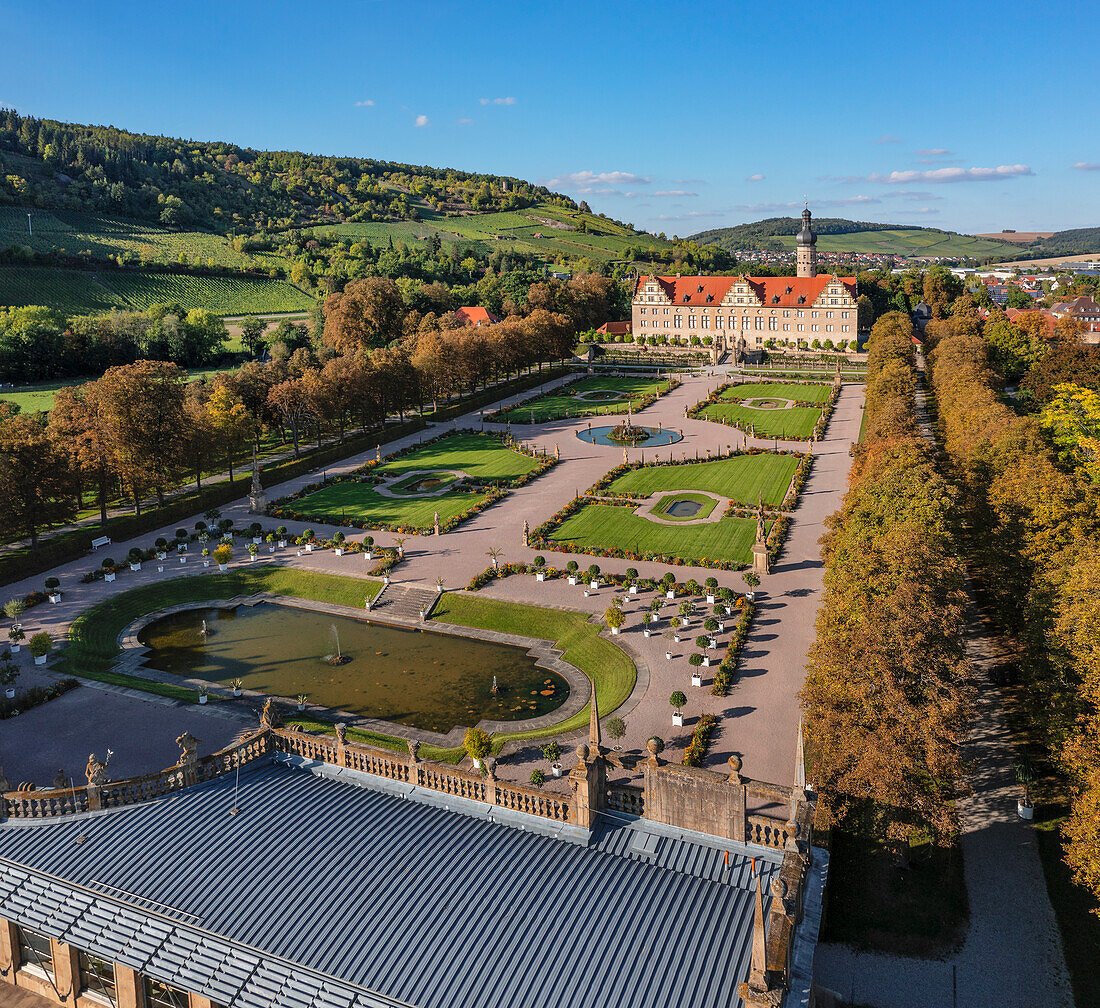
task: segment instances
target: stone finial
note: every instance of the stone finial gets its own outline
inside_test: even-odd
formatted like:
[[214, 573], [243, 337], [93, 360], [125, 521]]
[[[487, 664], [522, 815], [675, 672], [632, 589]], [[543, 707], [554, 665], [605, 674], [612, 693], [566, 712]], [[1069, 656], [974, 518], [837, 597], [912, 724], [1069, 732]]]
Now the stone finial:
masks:
[[649, 738], [646, 743], [646, 748], [649, 755], [649, 761], [656, 766], [659, 762], [659, 754], [660, 750], [657, 740], [654, 738]]
[[176, 744], [180, 746], [181, 753], [176, 765], [183, 767], [193, 766], [198, 761], [197, 750], [197, 746], [200, 741], [189, 732], [186, 731], [175, 739]]
[[496, 780], [497, 778], [495, 771], [495, 760], [487, 756], [483, 762], [485, 767], [486, 774], [489, 779]]
[[419, 759], [419, 752], [421, 745], [421, 741], [414, 739], [407, 739], [407, 746], [409, 753], [411, 759], [415, 762]]
[[781, 907], [784, 913], [788, 915], [792, 912], [793, 904], [789, 897], [789, 890], [786, 881], [777, 875], [773, 879], [771, 885], [771, 890], [773, 898], [777, 905]]
[[738, 754], [734, 753], [728, 759], [728, 763], [730, 767], [729, 782], [738, 784], [742, 783], [742, 777], [740, 772], [742, 768], [742, 759]]
[[589, 747], [584, 744], [576, 746], [576, 754], [580, 763], [586, 763], [589, 757]]
[[270, 730], [281, 726], [282, 720], [275, 705], [273, 698], [268, 697], [263, 706], [260, 719], [260, 730]]
[[102, 761], [98, 760], [94, 753], [90, 754], [86, 765], [85, 772], [88, 785], [94, 787], [99, 787], [107, 783], [106, 770], [111, 758], [113, 754], [112, 750], [108, 749], [106, 759]]
[[335, 731], [338, 743], [341, 745], [346, 745], [346, 738], [347, 726], [344, 722], [335, 723]]

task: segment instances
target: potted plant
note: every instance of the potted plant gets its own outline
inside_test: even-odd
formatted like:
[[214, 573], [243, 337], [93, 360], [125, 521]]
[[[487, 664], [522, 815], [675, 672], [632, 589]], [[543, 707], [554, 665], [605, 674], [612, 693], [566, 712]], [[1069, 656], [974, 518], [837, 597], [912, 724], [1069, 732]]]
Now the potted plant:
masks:
[[276, 534], [278, 537], [278, 548], [286, 548], [287, 543], [286, 538], [287, 534], [287, 530], [286, 526], [279, 526], [276, 530]]
[[182, 553], [186, 551], [189, 539], [189, 535], [186, 529], [180, 528], [175, 531], [175, 535], [177, 542], [177, 552]]
[[133, 547], [128, 553], [128, 561], [132, 571], [140, 571], [142, 567], [142, 551], [137, 547]]
[[534, 769], [530, 775], [530, 783], [536, 787], [541, 787], [545, 781], [545, 777], [542, 771], [538, 769]]
[[334, 545], [334, 551], [336, 556], [342, 556], [344, 552], [344, 544], [346, 537], [342, 532], [338, 531], [333, 534], [332, 540]]
[[60, 585], [59, 579], [55, 577], [46, 578], [45, 584], [45, 588], [50, 604], [57, 604], [61, 602], [62, 594], [59, 589]]
[[268, 545], [269, 554], [274, 554], [276, 550], [275, 539], [275, 535], [272, 533], [268, 533], [265, 538]]
[[232, 554], [232, 548], [229, 544], [223, 543], [215, 548], [213, 552], [213, 556], [218, 565], [219, 571], [223, 572], [227, 570]]
[[373, 551], [374, 541], [373, 537], [368, 535], [362, 541], [364, 557], [368, 561], [373, 561]]
[[551, 764], [551, 769], [554, 777], [561, 777], [563, 768], [560, 762], [561, 748], [559, 744], [556, 740], [552, 740], [540, 747], [540, 752]]
[[242, 695], [243, 687], [243, 679], [239, 678], [235, 678], [232, 682], [232, 691], [234, 697], [239, 697]]
[[437, 594], [442, 594], [444, 588], [445, 580], [442, 576], [436, 577], [435, 583], [437, 591]]
[[307, 553], [313, 550], [315, 534], [313, 528], [307, 528], [303, 533], [301, 538], [305, 549]]
[[[745, 582], [751, 589], [755, 589], [760, 583], [760, 576], [754, 571], [750, 570], [743, 573], [742, 577]], [[754, 591], [751, 591], [746, 594], [750, 601], [755, 601]]]
[[104, 580], [109, 583], [116, 581], [116, 563], [113, 558], [105, 558], [101, 565], [104, 572]]
[[258, 544], [262, 542], [262, 530], [260, 524], [257, 522], [253, 522], [249, 527], [249, 531], [253, 539], [253, 543]]
[[671, 600], [675, 599], [676, 595], [675, 586], [675, 580], [665, 580], [664, 582], [666, 599]]
[[15, 695], [15, 691], [14, 684], [20, 673], [17, 665], [9, 660], [7, 660], [0, 667], [0, 683], [4, 688], [6, 699], [13, 699]]
[[679, 631], [682, 622], [680, 617], [674, 616], [669, 621], [672, 628], [675, 642], [679, 643], [681, 639]]
[[200, 686], [198, 693], [198, 700], [199, 704], [207, 704], [208, 700], [208, 687], [204, 686]]
[[202, 550], [203, 566], [207, 568], [209, 567], [210, 559], [210, 550], [204, 547]]
[[1030, 787], [1037, 780], [1029, 758], [1025, 753], [1023, 760], [1015, 766], [1015, 778], [1023, 787], [1023, 796], [1017, 801], [1017, 813], [1020, 819], [1031, 821], [1034, 816], [1034, 807], [1030, 798]]
[[606, 723], [606, 730], [609, 737], [616, 741], [622, 739], [626, 733], [626, 725], [622, 718], [616, 716], [608, 719]]
[[538, 555], [534, 558], [533, 567], [535, 568], [536, 578], [538, 582], [544, 582], [546, 575], [545, 569], [546, 562], [544, 556]]
[[52, 648], [52, 641], [49, 634], [44, 631], [40, 631], [32, 635], [28, 643], [28, 649], [33, 656], [35, 665], [45, 665], [49, 652]]
[[19, 653], [21, 645], [20, 642], [25, 639], [25, 634], [20, 624], [13, 624], [9, 631], [8, 635], [11, 642], [10, 648], [13, 653]]
[[625, 614], [617, 603], [613, 602], [608, 608], [605, 613], [605, 621], [614, 635], [618, 635], [626, 619]]
[[308, 700], [308, 694], [300, 694], [296, 696], [297, 708], [298, 711], [304, 711]]
[[628, 568], [625, 573], [626, 578], [630, 581], [628, 592], [633, 595], [638, 595], [638, 586], [637, 582], [638, 576], [638, 571], [634, 568]]
[[566, 566], [566, 569], [568, 573], [568, 583], [574, 587], [577, 583], [578, 579], [577, 574], [579, 567], [578, 563], [573, 560], [569, 560]]
[[249, 562], [255, 562], [260, 547], [254, 541], [249, 543], [247, 548], [249, 555]]
[[155, 548], [157, 559], [162, 560], [166, 559], [167, 541], [164, 537], [158, 537], [155, 541]]
[[472, 761], [476, 770], [483, 773], [485, 769], [484, 761], [491, 750], [491, 736], [481, 728], [469, 728], [465, 734], [463, 741], [463, 748]]
[[599, 576], [601, 572], [599, 565], [593, 564], [588, 567], [589, 580], [589, 584], [592, 590], [598, 590], [601, 584]]
[[652, 615], [648, 610], [642, 614], [641, 621], [643, 625], [643, 631], [644, 637], [648, 639], [651, 635], [650, 625], [653, 619]]
[[683, 715], [682, 708], [686, 705], [687, 699], [685, 695], [682, 691], [674, 691], [669, 698], [670, 705], [674, 708], [673, 719], [674, 726], [683, 727]]
[[708, 577], [705, 581], [707, 591], [706, 593], [707, 603], [713, 605], [716, 600], [716, 593], [718, 585], [717, 579], [713, 577]]
[[18, 619], [25, 610], [26, 606], [24, 600], [17, 598], [11, 598], [4, 606], [4, 612], [6, 616], [14, 621]]

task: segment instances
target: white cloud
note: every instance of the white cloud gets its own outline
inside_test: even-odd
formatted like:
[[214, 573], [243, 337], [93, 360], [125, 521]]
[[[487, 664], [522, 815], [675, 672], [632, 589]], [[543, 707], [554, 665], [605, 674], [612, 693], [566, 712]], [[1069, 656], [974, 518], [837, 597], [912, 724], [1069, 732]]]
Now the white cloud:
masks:
[[457, 120], [457, 125], [468, 125], [473, 123], [473, 119], [464, 117]]
[[901, 143], [900, 138], [889, 134], [877, 138], [874, 142], [877, 144], [886, 144]]
[[683, 190], [665, 190], [663, 191], [656, 191], [651, 194], [654, 197], [697, 197], [699, 193]]
[[746, 181], [752, 182], [764, 180], [766, 175], [760, 173], [756, 173], [751, 175], [746, 178]]
[[617, 185], [643, 185], [651, 183], [651, 179], [631, 172], [619, 171], [594, 172], [590, 170], [582, 170], [577, 172], [567, 173], [543, 181], [543, 184], [551, 188], [562, 188], [582, 193], [605, 194], [613, 194]]
[[1086, 171], [1100, 171], [1100, 163], [1086, 162], [1077, 162], [1072, 167], [1077, 170]]
[[1030, 167], [1022, 164], [1003, 165], [992, 168], [973, 167], [969, 168], [946, 167], [930, 170], [918, 170], [894, 171], [886, 175], [873, 173], [860, 181], [884, 184], [901, 184], [914, 182], [935, 183], [942, 183], [968, 181], [991, 181], [1023, 176], [1031, 176], [1035, 174]]
[[354, 103], [356, 107], [372, 107], [375, 105], [375, 101], [371, 99], [367, 99], [365, 100], [357, 101]]
[[515, 97], [509, 97], [487, 98], [480, 98], [479, 103], [484, 106], [492, 104], [502, 106], [510, 106], [516, 103]]
[[421, 114], [416, 116], [414, 123], [414, 127], [425, 127], [431, 125], [427, 115]]
[[940, 157], [953, 154], [954, 152], [944, 148], [930, 148], [928, 149], [919, 149], [914, 152], [916, 155], [924, 157]]
[[682, 214], [672, 215], [666, 214], [658, 215], [655, 219], [663, 221], [673, 221], [703, 218], [723, 217], [723, 213], [718, 211], [690, 211]]

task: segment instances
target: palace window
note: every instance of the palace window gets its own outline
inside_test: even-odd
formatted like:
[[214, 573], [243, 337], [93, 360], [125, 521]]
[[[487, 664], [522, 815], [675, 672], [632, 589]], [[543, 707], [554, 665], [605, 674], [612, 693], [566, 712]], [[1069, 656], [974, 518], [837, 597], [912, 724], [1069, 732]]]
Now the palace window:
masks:
[[663, 324], [663, 328], [669, 328], [669, 322], [668, 320], [664, 320], [662, 324]]
[[675, 316], [674, 323], [674, 328], [682, 328], [682, 317], [679, 313]]
[[169, 986], [151, 978], [145, 976], [144, 981], [146, 1008], [189, 1008], [189, 996], [186, 992]]
[[849, 312], [845, 311], [841, 313], [841, 318], [844, 319], [848, 319], [849, 317]]
[[789, 318], [790, 316], [790, 311], [788, 310], [784, 310], [783, 315], [784, 318]]
[[645, 314], [646, 312], [646, 308], [644, 307], [639, 308], [640, 314]]
[[798, 318], [803, 318], [804, 316], [804, 311], [800, 310], [796, 313]]
[[768, 329], [771, 331], [776, 331], [778, 328], [778, 321], [776, 317], [771, 317], [768, 321]]
[[666, 315], [670, 314], [670, 309], [668, 308], [664, 308], [663, 310], [663, 314]]
[[798, 324], [797, 327], [797, 331], [799, 332], [803, 332], [805, 328], [806, 327], [802, 324]]
[[815, 319], [818, 318], [818, 312], [816, 311], [812, 311], [811, 314], [811, 318]]
[[688, 328], [692, 329], [696, 328], [696, 317], [693, 313], [689, 318]]
[[825, 329], [826, 332], [832, 332], [833, 330], [833, 325], [829, 324], [826, 324]]
[[815, 324], [811, 325], [811, 329], [814, 333], [819, 331], [819, 325]]
[[754, 325], [756, 330], [762, 330], [764, 320], [760, 317], [756, 317], [754, 321]]
[[832, 311], [826, 311], [825, 316], [828, 319], [832, 319], [833, 315]]
[[845, 325], [841, 326], [841, 331], [847, 333], [849, 330], [849, 326]]
[[709, 316], [703, 314], [701, 328], [705, 329], [709, 329]]
[[46, 936], [20, 926], [18, 927], [19, 957], [21, 964], [36, 966], [42, 970], [52, 979], [54, 975], [54, 968], [52, 947], [50, 939]]
[[117, 1004], [114, 968], [113, 964], [81, 949], [78, 953], [78, 967], [81, 992], [87, 991], [98, 995], [106, 1000], [113, 1006]]
[[790, 324], [788, 323], [784, 323], [782, 328], [784, 332], [789, 332], [790, 330]]

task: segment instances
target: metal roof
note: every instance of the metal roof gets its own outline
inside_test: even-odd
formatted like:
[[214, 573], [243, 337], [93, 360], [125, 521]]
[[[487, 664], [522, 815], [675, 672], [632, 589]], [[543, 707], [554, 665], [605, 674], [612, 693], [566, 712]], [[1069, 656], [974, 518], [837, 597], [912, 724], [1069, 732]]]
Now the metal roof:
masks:
[[[233, 1008], [292, 1006], [380, 1008], [402, 1002], [426, 1008], [455, 1006], [617, 1008], [690, 1004], [695, 1008], [737, 1006], [736, 984], [748, 974], [753, 913], [753, 881], [748, 852], [730, 843], [633, 820], [602, 817], [592, 835], [514, 814], [502, 823], [501, 811], [420, 791], [410, 794], [363, 774], [321, 773], [272, 762], [241, 773], [238, 792], [228, 776], [152, 802], [63, 820], [0, 823], [0, 915]], [[756, 861], [766, 887], [776, 864], [762, 853]]]

